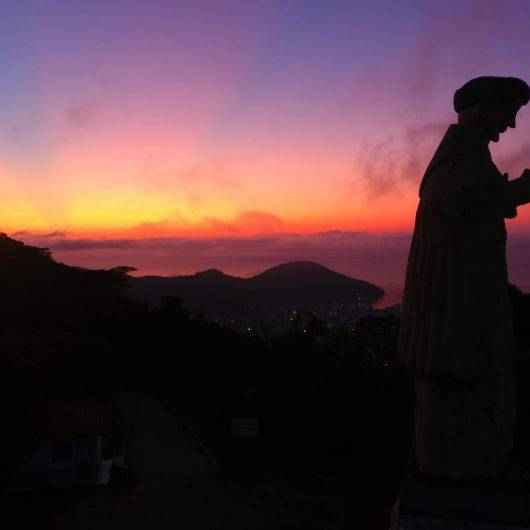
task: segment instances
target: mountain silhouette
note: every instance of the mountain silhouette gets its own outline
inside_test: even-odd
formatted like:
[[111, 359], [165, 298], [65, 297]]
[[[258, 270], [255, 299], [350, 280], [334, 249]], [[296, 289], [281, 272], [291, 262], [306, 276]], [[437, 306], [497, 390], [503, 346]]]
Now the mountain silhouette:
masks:
[[336, 286], [353, 287], [352, 282], [355, 282], [355, 287], [359, 288], [364, 287], [368, 288], [370, 284], [349, 277], [333, 271], [320, 264], [309, 261], [297, 261], [293, 262], [284, 263], [266, 270], [250, 279], [253, 285], [265, 288], [275, 288], [307, 287]]
[[117, 267], [111, 270], [90, 270], [66, 265], [54, 261], [48, 249], [30, 246], [0, 233], [0, 295], [2, 302], [0, 309], [0, 318], [3, 324], [3, 332], [0, 338], [0, 348], [9, 353], [0, 362], [0, 367], [11, 359], [26, 359], [28, 365], [43, 367], [52, 365], [55, 360], [71, 357], [71, 353], [94, 341], [101, 322], [114, 316], [130, 305], [130, 299], [127, 294], [127, 274], [131, 269], [127, 267]]
[[331, 312], [339, 311], [341, 307], [348, 308], [352, 310], [370, 307], [384, 295], [383, 289], [368, 282], [352, 278], [333, 271], [317, 263], [308, 261], [296, 261], [280, 264], [250, 278], [244, 278], [228, 275], [216, 269], [211, 269], [185, 276], [165, 277], [150, 276], [131, 278], [131, 295], [154, 306], [160, 304], [164, 297], [178, 297], [189, 310], [201, 312], [207, 316], [223, 320], [232, 319], [251, 318], [253, 313], [259, 313], [259, 318], [266, 318], [279, 313], [295, 309], [312, 311], [324, 317]]
[[[76, 313], [89, 305], [96, 304], [104, 299], [108, 305], [110, 296], [116, 302], [125, 291], [127, 286], [127, 273], [135, 269], [128, 267], [116, 267], [110, 270], [92, 270], [67, 265], [54, 261], [48, 249], [27, 245], [0, 232], [0, 294], [4, 302], [0, 311], [5, 312], [8, 318], [13, 317], [13, 312], [19, 309], [27, 316], [31, 309], [42, 309], [41, 316], [50, 316], [45, 308], [66, 309], [70, 311], [75, 307]], [[100, 312], [106, 308], [99, 307]]]
[[218, 281], [222, 281], [231, 277], [225, 274], [221, 271], [217, 269], [207, 269], [207, 270], [196, 273], [193, 277], [204, 280]]
[[0, 293], [4, 301], [2, 315], [5, 322], [12, 322], [53, 320], [62, 326], [74, 320], [88, 325], [96, 319], [115, 313], [125, 302], [124, 297], [146, 302], [153, 307], [160, 305], [165, 298], [178, 297], [189, 311], [200, 313], [209, 318], [226, 322], [233, 321], [266, 320], [295, 310], [309, 311], [328, 321], [329, 317], [348, 319], [371, 308], [385, 294], [382, 289], [368, 282], [348, 277], [312, 261], [297, 261], [280, 264], [249, 278], [228, 275], [217, 269], [209, 269], [190, 275], [167, 277], [148, 276], [135, 278], [127, 274], [135, 269], [123, 266], [107, 270], [91, 270], [55, 262], [48, 249], [30, 246], [0, 233], [0, 272], [4, 281], [0, 283]]

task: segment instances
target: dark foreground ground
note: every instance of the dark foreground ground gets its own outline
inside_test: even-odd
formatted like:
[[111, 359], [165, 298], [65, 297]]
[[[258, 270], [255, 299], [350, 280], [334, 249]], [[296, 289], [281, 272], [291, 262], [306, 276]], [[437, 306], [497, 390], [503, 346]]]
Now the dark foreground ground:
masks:
[[[48, 528], [80, 530], [134, 529], [165, 529], [250, 530], [254, 529], [283, 530], [291, 529], [336, 530], [345, 528], [345, 494], [335, 489], [309, 492], [290, 484], [288, 480], [270, 475], [253, 484], [247, 484], [217, 477], [198, 477], [187, 479], [173, 475], [158, 475], [142, 486], [133, 487], [130, 483], [114, 483], [110, 485], [62, 492], [52, 491], [9, 495], [2, 515], [20, 527], [44, 529]], [[399, 530], [529, 530], [530, 523], [525, 520], [530, 509], [530, 494], [523, 489], [490, 491], [474, 488], [434, 487], [412, 481], [406, 486], [399, 526]], [[348, 528], [361, 528], [355, 518], [355, 501], [348, 508]]]
[[530, 527], [525, 527], [502, 524], [472, 521], [464, 519], [458, 519], [443, 517], [416, 516], [404, 515], [400, 521], [400, 530], [526, 530]]
[[184, 478], [173, 475], [157, 475], [141, 486], [133, 487], [129, 484], [115, 484], [62, 492], [56, 491], [11, 494], [7, 499], [3, 511], [4, 518], [8, 517], [20, 527], [44, 529], [48, 528], [86, 530], [90, 529], [99, 530], [122, 528], [131, 529], [203, 529], [207, 530], [294, 529], [336, 530], [344, 528], [344, 495], [339, 491], [318, 491], [308, 492], [292, 486], [283, 478], [267, 476], [255, 484], [246, 484], [218, 477], [206, 477]]
[[530, 483], [527, 478], [519, 476], [501, 482], [457, 484], [446, 481], [431, 482], [414, 476], [406, 480], [401, 497], [401, 516], [400, 525], [403, 530], [517, 530], [530, 528]]

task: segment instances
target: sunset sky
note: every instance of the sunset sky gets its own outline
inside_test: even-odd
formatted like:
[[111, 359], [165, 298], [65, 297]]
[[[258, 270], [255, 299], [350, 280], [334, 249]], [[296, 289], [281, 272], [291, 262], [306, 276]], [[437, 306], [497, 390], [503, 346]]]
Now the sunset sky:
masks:
[[[398, 284], [402, 275], [418, 198], [418, 184], [434, 150], [449, 124], [456, 121], [451, 102], [455, 89], [478, 75], [513, 75], [530, 81], [529, 2], [373, 0], [226, 1], [40, 0], [4, 0], [0, 24], [0, 55], [3, 72], [0, 96], [0, 167], [3, 207], [0, 213], [0, 230], [16, 238], [51, 247], [57, 260], [93, 267], [129, 264], [145, 274], [182, 274], [213, 267], [245, 276], [290, 259], [313, 259], [352, 276]], [[515, 178], [530, 164], [530, 107], [522, 107], [516, 130], [510, 129], [490, 149], [500, 170]], [[509, 234], [520, 237], [530, 234], [530, 206], [520, 208], [518, 218], [508, 221]], [[524, 276], [524, 265], [519, 254], [513, 266]]]

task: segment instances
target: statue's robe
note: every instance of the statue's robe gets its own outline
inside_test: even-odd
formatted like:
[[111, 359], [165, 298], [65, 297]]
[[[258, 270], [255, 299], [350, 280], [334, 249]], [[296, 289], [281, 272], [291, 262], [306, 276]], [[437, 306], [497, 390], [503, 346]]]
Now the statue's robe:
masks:
[[407, 267], [398, 350], [398, 356], [414, 375], [416, 392], [415, 426], [416, 460], [420, 471], [429, 475], [474, 478], [498, 475], [507, 464], [512, 449], [515, 418], [514, 358], [515, 342], [509, 297], [506, 257], [506, 228], [504, 219], [516, 217], [516, 207], [507, 191], [507, 175], [501, 174], [493, 162], [486, 142], [467, 126], [452, 123], [448, 129], [423, 177]]

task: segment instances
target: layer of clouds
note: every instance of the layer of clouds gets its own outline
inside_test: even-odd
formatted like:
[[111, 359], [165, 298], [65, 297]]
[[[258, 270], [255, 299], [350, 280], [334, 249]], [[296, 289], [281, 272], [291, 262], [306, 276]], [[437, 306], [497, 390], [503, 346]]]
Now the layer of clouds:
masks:
[[297, 234], [267, 235], [245, 238], [228, 237], [203, 239], [182, 238], [114, 239], [101, 240], [58, 237], [53, 234], [26, 234], [18, 237], [26, 243], [49, 248], [57, 261], [79, 266], [104, 269], [125, 265], [137, 268], [136, 275], [173, 275], [190, 274], [215, 267], [231, 275], [247, 277], [257, 274], [270, 267], [290, 261], [313, 261], [355, 278], [367, 280], [379, 285], [400, 284], [403, 280], [410, 239], [409, 234], [375, 235], [368, 233], [336, 230], [305, 235]]
[[375, 144], [363, 144], [355, 157], [356, 174], [360, 179], [367, 200], [373, 200], [392, 193], [398, 188], [407, 187], [418, 184], [438, 144], [441, 140], [449, 124], [444, 122], [430, 122], [420, 125], [409, 126], [403, 128], [398, 137], [390, 136]]
[[174, 167], [168, 166], [167, 162], [158, 160], [156, 156], [150, 155], [145, 159], [143, 164], [139, 171], [139, 178], [142, 180], [146, 179], [156, 186], [174, 186], [176, 182], [180, 185], [187, 185], [192, 184], [198, 187], [205, 185], [209, 186], [216, 183], [219, 188], [226, 188], [233, 189], [241, 185], [241, 181], [233, 176], [233, 169], [229, 160], [217, 159], [204, 160], [199, 163], [194, 164], [184, 167]]
[[11, 233], [11, 237], [16, 238], [22, 239], [50, 240], [57, 238], [63, 238], [67, 237], [67, 232], [63, 231], [59, 231], [45, 232], [41, 234], [24, 230]]
[[159, 192], [178, 193], [179, 200], [184, 200], [186, 205], [191, 209], [200, 209], [207, 203], [211, 197], [222, 198], [230, 202], [237, 202], [238, 197], [246, 191], [246, 183], [236, 176], [238, 169], [237, 164], [227, 157], [209, 158], [180, 167], [167, 161], [167, 155], [151, 153], [145, 157], [134, 177], [141, 187], [149, 191]]
[[[453, 116], [452, 99], [455, 90], [471, 78], [481, 75], [507, 75], [524, 76], [524, 72], [511, 71], [505, 60], [505, 50], [509, 45], [513, 55], [527, 56], [528, 44], [519, 37], [525, 30], [526, 19], [520, 16], [522, 4], [516, 0], [508, 0], [502, 3], [492, 0], [465, 0], [458, 3], [458, 9], [448, 10], [447, 4], [433, 5], [418, 11], [421, 15], [416, 24], [416, 37], [407, 51], [408, 60], [402, 63], [398, 90], [402, 90], [405, 96], [400, 102], [402, 123], [391, 132], [384, 132], [372, 144], [362, 146], [361, 153], [355, 160], [356, 171], [359, 175], [368, 201], [392, 193], [403, 186], [408, 187], [418, 184], [427, 165]], [[499, 160], [499, 167], [518, 177], [520, 170], [529, 163], [530, 145], [526, 144], [514, 153]], [[497, 45], [498, 41], [504, 43], [502, 50]]]
[[[72, 239], [60, 233], [41, 234], [19, 233], [18, 239], [30, 244], [50, 248], [55, 259], [66, 264], [97, 269], [108, 269], [118, 266], [132, 266], [138, 270], [133, 275], [142, 276], [150, 275], [173, 276], [191, 274], [204, 270], [214, 268], [235, 276], [250, 277], [278, 264], [300, 260], [317, 262], [337, 272], [359, 279], [371, 282], [385, 289], [387, 293], [384, 305], [388, 305], [399, 301], [404, 283], [411, 235], [404, 233], [374, 235], [369, 233], [336, 230], [305, 235], [297, 234], [272, 235], [248, 238], [219, 238], [203, 239], [181, 238], [117, 239], [112, 240]], [[530, 292], [530, 277], [527, 270], [530, 259], [530, 235], [513, 235], [508, 238], [507, 255], [510, 280], [526, 292]]]

